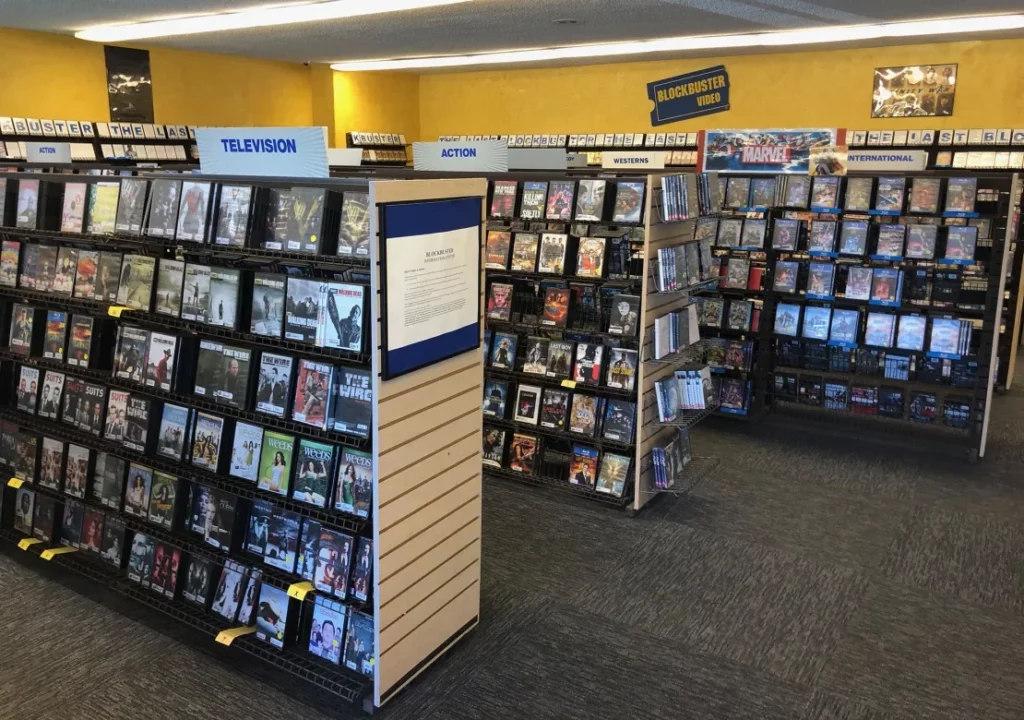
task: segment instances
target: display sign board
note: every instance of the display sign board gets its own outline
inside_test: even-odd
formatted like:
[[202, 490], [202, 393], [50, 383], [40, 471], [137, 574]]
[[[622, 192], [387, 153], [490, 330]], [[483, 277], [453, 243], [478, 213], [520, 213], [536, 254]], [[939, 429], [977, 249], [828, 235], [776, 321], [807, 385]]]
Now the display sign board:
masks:
[[435, 142], [413, 142], [414, 169], [426, 171], [457, 172], [507, 172], [509, 168], [508, 146], [506, 142], [494, 140], [481, 141]]
[[820, 146], [838, 145], [838, 131], [834, 129], [771, 129], [757, 130], [745, 129], [741, 130], [709, 130], [705, 132], [702, 171], [784, 174], [808, 174], [811, 149]]
[[385, 204], [381, 215], [380, 244], [381, 277], [383, 282], [381, 333], [382, 377], [385, 381], [479, 348], [480, 343], [480, 293], [483, 197], [471, 197], [433, 201]]
[[648, 84], [648, 97], [655, 104], [651, 114], [651, 126], [658, 126], [687, 119], [729, 110], [729, 79], [724, 64], [654, 82]]
[[258, 128], [196, 128], [196, 137], [200, 158], [200, 167], [203, 174], [274, 177], [329, 178], [327, 154], [327, 130], [323, 127], [262, 127]]
[[327, 151], [328, 162], [330, 166], [339, 167], [347, 167], [362, 166], [363, 150], [360, 148], [329, 148]]
[[923, 150], [851, 150], [848, 154], [848, 170], [854, 171], [894, 172], [899, 171], [919, 171], [927, 169], [928, 152]]
[[72, 160], [70, 143], [64, 142], [25, 142], [27, 162], [40, 163], [71, 163]]
[[662, 151], [623, 152], [617, 151], [603, 151], [602, 156], [602, 168], [607, 169], [645, 171], [655, 169], [665, 169], [666, 153]]
[[540, 170], [563, 171], [567, 169], [567, 155], [565, 149], [558, 148], [554, 149], [508, 149], [508, 166], [510, 170]]

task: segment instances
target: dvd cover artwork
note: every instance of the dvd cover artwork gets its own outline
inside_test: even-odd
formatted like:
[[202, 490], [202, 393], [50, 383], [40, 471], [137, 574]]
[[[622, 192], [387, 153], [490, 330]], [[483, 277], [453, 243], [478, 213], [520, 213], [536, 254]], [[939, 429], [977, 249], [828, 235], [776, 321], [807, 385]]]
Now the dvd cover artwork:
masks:
[[796, 286], [799, 269], [799, 263], [795, 262], [778, 261], [776, 264], [774, 283], [773, 287], [775, 292], [786, 293], [792, 293], [796, 291]]
[[542, 427], [560, 430], [565, 429], [568, 416], [570, 395], [567, 391], [549, 388], [545, 388], [543, 393], [540, 412], [539, 423]]
[[855, 255], [860, 256], [866, 254], [867, 244], [868, 223], [864, 221], [843, 221], [841, 229], [841, 235], [839, 253], [843, 255]]
[[295, 396], [292, 411], [292, 419], [298, 422], [322, 429], [327, 429], [328, 419], [331, 415], [330, 402], [334, 367], [328, 364], [302, 359], [299, 364]]
[[177, 218], [175, 239], [201, 243], [206, 240], [207, 228], [211, 198], [211, 184], [205, 182], [183, 181], [181, 189], [181, 197]]
[[835, 266], [830, 263], [810, 263], [807, 290], [808, 295], [828, 296], [832, 295], [834, 280]]
[[258, 485], [259, 489], [275, 493], [287, 497], [290, 489], [295, 441], [293, 436], [273, 431], [267, 430], [264, 435], [260, 458]]
[[604, 238], [593, 238], [585, 237], [580, 239], [577, 256], [576, 275], [580, 277], [601, 278], [603, 275], [606, 244]]
[[112, 234], [115, 230], [116, 215], [120, 188], [120, 184], [115, 182], [100, 182], [90, 186], [88, 218], [88, 232], [92, 234]]
[[279, 509], [275, 509], [271, 515], [268, 534], [264, 552], [264, 560], [266, 564], [289, 573], [294, 573], [299, 542], [300, 524], [300, 516], [296, 513]]
[[252, 191], [252, 186], [221, 185], [217, 211], [217, 220], [214, 237], [215, 244], [234, 247], [245, 247], [247, 237], [251, 205]]
[[594, 385], [600, 385], [602, 373], [604, 346], [592, 343], [578, 343], [576, 350], [576, 358], [574, 368], [574, 382]]
[[176, 502], [178, 491], [178, 480], [173, 476], [158, 471], [154, 473], [148, 509], [148, 518], [150, 522], [167, 529], [173, 529], [175, 517]]
[[121, 184], [118, 205], [115, 220], [115, 230], [120, 233], [137, 234], [141, 231], [148, 187], [148, 181], [141, 179], [123, 178]]
[[181, 186], [181, 180], [155, 179], [152, 184], [146, 226], [146, 234], [150, 236], [172, 239], [174, 238], [178, 215]]
[[367, 370], [347, 367], [336, 367], [335, 375], [333, 430], [365, 438], [369, 437], [370, 432], [372, 408], [372, 388], [370, 374]]
[[340, 665], [344, 631], [346, 627], [347, 610], [345, 605], [338, 603], [333, 603], [322, 597], [317, 597], [315, 602], [308, 649], [311, 654], [328, 661], [335, 665]]
[[838, 202], [839, 177], [814, 177], [812, 184], [812, 199], [811, 203], [812, 207], [835, 208]]
[[181, 562], [181, 550], [168, 545], [158, 544], [155, 549], [154, 554], [153, 567], [150, 578], [150, 587], [156, 591], [171, 599], [175, 597], [177, 588], [178, 574]]
[[482, 454], [482, 462], [486, 466], [501, 468], [504, 460], [504, 452], [506, 431], [500, 429], [485, 427], [483, 431]]
[[617, 348], [610, 348], [607, 383], [608, 387], [620, 389], [631, 392], [635, 386], [637, 370], [638, 354], [636, 350]]
[[125, 493], [124, 511], [129, 514], [143, 519], [147, 518], [154, 471], [150, 468], [131, 463], [129, 467]]
[[606, 187], [606, 180], [580, 180], [576, 203], [576, 210], [575, 221], [580, 222], [601, 222], [603, 217]]
[[776, 310], [775, 328], [774, 329], [775, 334], [796, 337], [801, 315], [801, 306], [793, 304], [779, 303]]
[[157, 454], [180, 462], [184, 459], [186, 440], [191, 422], [191, 409], [169, 403], [163, 405], [161, 422], [159, 427], [157, 445]]
[[201, 607], [205, 608], [208, 600], [212, 583], [212, 576], [216, 569], [208, 560], [191, 555], [186, 582], [182, 595], [185, 600]]
[[68, 233], [81, 233], [83, 228], [85, 209], [85, 200], [87, 193], [87, 185], [83, 183], [65, 183], [61, 219], [61, 232]]
[[149, 336], [145, 373], [145, 384], [166, 391], [171, 391], [175, 372], [175, 368], [178, 345], [178, 338], [172, 335], [168, 335], [154, 331]]
[[56, 277], [58, 252], [58, 248], [52, 246], [31, 244], [26, 246], [25, 261], [21, 270], [20, 281], [21, 286], [27, 288], [50, 293], [53, 287], [53, 283]]
[[845, 298], [855, 300], [867, 300], [870, 298], [873, 279], [873, 269], [862, 267], [851, 267], [848, 274], [845, 292]]
[[237, 503], [237, 497], [217, 491], [211, 491], [209, 498], [210, 505], [207, 514], [208, 522], [204, 535], [205, 542], [215, 548], [229, 549], [232, 541]]
[[718, 234], [716, 241], [716, 247], [739, 247], [741, 240], [743, 224], [743, 220], [723, 219], [719, 222]]
[[[573, 368], [574, 346], [572, 342], [562, 341], [552, 341], [549, 343], [548, 356], [547, 373], [548, 377], [560, 377], [567, 378], [571, 373]], [[513, 348], [513, 358], [515, 353]], [[503, 336], [506, 338], [510, 336]]]
[[345, 643], [345, 664], [349, 668], [373, 679], [376, 665], [376, 654], [374, 644], [374, 622], [372, 617], [366, 614], [352, 611]]
[[257, 604], [262, 583], [262, 570], [252, 569], [249, 574], [244, 586], [244, 590], [238, 612], [238, 622], [247, 625], [254, 623], [253, 617], [253, 613]]
[[977, 242], [977, 227], [949, 227], [947, 231], [947, 240], [944, 258], [948, 260], [974, 260]]
[[803, 337], [809, 339], [825, 341], [828, 337], [831, 319], [831, 308], [825, 307], [809, 306], [804, 309], [803, 330]]
[[76, 315], [72, 317], [70, 339], [67, 355], [67, 364], [86, 368], [90, 367], [90, 360], [92, 344], [93, 324], [93, 318]]
[[158, 266], [155, 313], [176, 317], [181, 314], [183, 280], [184, 282], [185, 263], [167, 258], [161, 258]]
[[829, 341], [838, 343], [855, 344], [857, 339], [860, 321], [860, 312], [856, 310], [841, 309], [837, 308], [833, 312]]
[[73, 296], [82, 299], [95, 299], [96, 291], [96, 283], [100, 252], [92, 250], [78, 250], [77, 266], [74, 271]]
[[868, 314], [864, 343], [869, 346], [882, 347], [891, 347], [895, 330], [896, 316], [884, 313], [875, 313], [873, 312]]
[[514, 216], [518, 184], [514, 181], [494, 181], [493, 186], [493, 192], [490, 210], [490, 216], [498, 218], [510, 218]]
[[36, 538], [44, 542], [48, 543], [53, 539], [55, 518], [57, 509], [55, 500], [49, 497], [40, 494], [36, 499], [34, 510], [34, 520], [32, 526], [32, 535]]
[[241, 602], [245, 584], [244, 568], [234, 563], [228, 563], [223, 567], [211, 608], [213, 612], [218, 614], [230, 621], [234, 622], [238, 613], [238, 607]]
[[542, 233], [537, 269], [539, 273], [562, 275], [564, 272], [564, 268], [568, 236], [560, 233]]
[[500, 321], [509, 321], [511, 314], [511, 309], [513, 293], [513, 285], [504, 283], [492, 282], [490, 287], [487, 304], [487, 318]]
[[335, 446], [303, 438], [299, 442], [297, 454], [293, 496], [294, 500], [322, 508], [326, 507], [330, 494], [330, 483], [334, 472], [337, 450]]
[[539, 234], [519, 232], [515, 234], [514, 239], [511, 267], [511, 271], [522, 272], [534, 272], [536, 268], [539, 238]]
[[39, 416], [57, 420], [60, 414], [65, 378], [65, 373], [53, 371], [46, 371], [43, 379], [38, 410]]
[[600, 471], [597, 477], [595, 488], [597, 491], [619, 497], [623, 496], [629, 473], [632, 458], [611, 453], [605, 453], [601, 459]]
[[846, 195], [844, 205], [844, 210], [852, 212], [867, 212], [871, 207], [871, 200], [873, 185], [873, 178], [851, 178], [847, 179]]
[[127, 424], [126, 412], [129, 393], [124, 391], [110, 390], [108, 398], [108, 403], [104, 433], [106, 439], [121, 442], [125, 435]]
[[184, 296], [181, 304], [180, 317], [184, 320], [206, 323], [208, 318], [211, 276], [212, 270], [211, 266], [188, 263], [185, 268], [183, 286]]
[[26, 356], [30, 354], [34, 329], [35, 309], [30, 306], [15, 303], [12, 307], [12, 319], [9, 340], [9, 346], [13, 353]]
[[609, 399], [603, 425], [603, 435], [606, 439], [622, 442], [632, 442], [634, 433], [635, 404], [626, 400]]
[[143, 383], [149, 335], [148, 331], [141, 328], [126, 325], [120, 327], [120, 336], [118, 340], [114, 365], [114, 376], [138, 384]]
[[116, 302], [119, 292], [119, 281], [123, 260], [122, 253], [101, 251], [99, 255], [99, 262], [96, 276], [93, 299], [103, 302]]
[[548, 340], [543, 338], [534, 338], [530, 337], [526, 347], [526, 354], [523, 372], [534, 374], [546, 374], [548, 351]]
[[67, 335], [67, 313], [60, 311], [47, 311], [47, 319], [46, 330], [43, 348], [43, 357], [63, 362], [64, 358]]
[[569, 467], [569, 482], [575, 485], [593, 488], [596, 479], [599, 453], [596, 449], [574, 444]]
[[260, 593], [258, 609], [255, 614], [256, 618], [256, 634], [258, 638], [277, 648], [283, 648], [285, 644], [285, 633], [287, 625], [290, 598], [285, 591], [263, 582]]
[[120, 510], [122, 499], [124, 495], [124, 487], [127, 464], [125, 460], [116, 457], [105, 452], [101, 452], [97, 454], [94, 472], [94, 493], [98, 498], [101, 504], [116, 510]]
[[494, 230], [490, 230], [487, 234], [485, 268], [490, 269], [504, 270], [508, 269], [509, 253], [511, 242], [511, 233], [507, 231]]
[[35, 482], [39, 452], [40, 438], [36, 435], [22, 431], [17, 436], [15, 452], [15, 476], [30, 484]]
[[834, 251], [835, 240], [836, 222], [829, 220], [816, 220], [811, 223], [809, 240], [808, 245], [808, 251], [812, 251], [830, 253]]
[[785, 176], [786, 183], [784, 205], [791, 208], [807, 208], [809, 204], [810, 193], [811, 189], [811, 177], [792, 175]]
[[345, 192], [343, 196], [341, 220], [339, 231], [337, 254], [342, 255], [369, 256], [370, 230], [370, 220], [369, 197], [368, 193], [350, 192]]
[[524, 187], [519, 216], [524, 219], [544, 219], [548, 190], [548, 183], [539, 181], [528, 181], [524, 183]]
[[0, 286], [13, 287], [17, 286], [21, 246], [20, 242], [12, 240], [4, 240], [0, 252]]
[[[103, 430], [103, 410], [106, 403], [107, 387], [92, 383], [84, 383], [84, 389], [79, 404], [76, 424], [79, 429], [99, 437]], [[67, 396], [64, 403], [67, 408]]]
[[270, 524], [270, 519], [275, 507], [271, 501], [256, 499], [251, 502], [248, 527], [245, 542], [245, 550], [258, 555], [263, 555], [266, 547]]
[[209, 469], [216, 472], [219, 468], [220, 451], [224, 426], [224, 419], [200, 411], [196, 416], [194, 436], [192, 447], [192, 464]]
[[316, 342], [321, 316], [321, 281], [312, 279], [295, 277], [288, 277], [287, 282], [287, 293], [284, 332], [285, 339], [312, 344]]
[[749, 201], [750, 189], [750, 178], [742, 177], [728, 177], [726, 183], [725, 206], [734, 209], [747, 206]]
[[148, 312], [150, 310], [153, 281], [155, 270], [155, 258], [147, 256], [133, 255], [126, 255], [123, 260], [117, 294], [117, 302], [128, 307]]
[[28, 289], [39, 289], [41, 270], [40, 258], [41, 246], [33, 243], [29, 243], [24, 246], [24, 256], [21, 268], [18, 277], [18, 285], [23, 288]]
[[73, 501], [69, 501], [64, 504], [63, 519], [61, 533], [61, 544], [69, 547], [78, 548], [80, 545], [85, 508], [81, 503]]
[[613, 222], [626, 223], [637, 223], [641, 222], [646, 184], [641, 182], [617, 182], [616, 187], [616, 194], [614, 206]]
[[43, 437], [41, 447], [41, 454], [38, 481], [38, 485], [60, 492], [64, 471], [64, 460], [65, 448], [63, 442], [51, 438]]
[[294, 359], [288, 356], [265, 352], [261, 354], [259, 376], [256, 397], [257, 402], [256, 411], [284, 419], [287, 411], [291, 390], [292, 371]]
[[209, 303], [207, 313], [207, 322], [211, 325], [235, 330], [237, 324], [240, 281], [240, 270], [212, 267], [210, 274], [210, 282]]
[[123, 554], [125, 543], [125, 522], [114, 516], [104, 518], [103, 533], [100, 551], [101, 559], [117, 568], [121, 568], [123, 560]]
[[[571, 181], [551, 181], [547, 201], [545, 216], [547, 220], [565, 222], [569, 222], [571, 218], [575, 193], [575, 184]], [[514, 205], [515, 183], [512, 188], [513, 193], [512, 200]], [[495, 199], [498, 192], [497, 187], [498, 183], [495, 183]]]
[[595, 435], [597, 420], [597, 402], [595, 397], [577, 392], [573, 397], [569, 421], [569, 428], [570, 432], [591, 436]]
[[763, 249], [764, 245], [764, 240], [767, 228], [767, 220], [746, 219], [743, 223], [740, 245], [746, 248], [752, 248]]
[[343, 448], [341, 458], [338, 464], [338, 476], [334, 496], [334, 509], [365, 518], [369, 515], [372, 496], [372, 458], [368, 453], [350, 448]]
[[907, 234], [906, 257], [916, 259], [931, 260], [935, 258], [938, 227], [933, 225], [915, 224], [907, 227]]
[[876, 255], [888, 258], [902, 258], [904, 253], [904, 245], [906, 228], [902, 225], [885, 224], [880, 226]]
[[253, 283], [252, 306], [250, 316], [250, 332], [256, 335], [278, 338], [282, 337], [284, 317], [286, 276], [273, 274], [255, 273]]
[[68, 444], [67, 457], [65, 469], [65, 483], [64, 492], [69, 495], [81, 499], [85, 498], [90, 471], [91, 449], [73, 444]]
[[913, 213], [936, 213], [938, 209], [939, 196], [941, 188], [941, 178], [931, 178], [915, 177], [912, 181], [909, 207], [909, 211]]
[[14, 524], [13, 526], [16, 531], [27, 536], [31, 536], [34, 512], [35, 496], [35, 492], [23, 487], [17, 490], [15, 498]]
[[322, 528], [319, 541], [319, 545], [314, 572], [314, 585], [318, 591], [331, 594], [340, 599], [344, 600], [347, 596], [350, 570], [353, 550], [353, 538], [343, 533]]
[[977, 193], [977, 178], [950, 178], [947, 184], [947, 189], [945, 207], [945, 212], [974, 212]]
[[38, 201], [40, 184], [38, 180], [19, 179], [16, 212], [16, 228], [36, 229], [37, 225]]
[[897, 338], [897, 349], [921, 352], [924, 348], [927, 319], [919, 315], [902, 315], [899, 320], [899, 328]]
[[904, 204], [905, 186], [906, 183], [905, 178], [893, 178], [879, 177], [875, 202], [875, 209], [880, 211], [893, 212], [901, 212]]
[[326, 313], [319, 318], [315, 342], [316, 346], [345, 350], [358, 353], [362, 351], [363, 343], [363, 328], [362, 319], [365, 291], [365, 286], [329, 282], [322, 285], [321, 297]]

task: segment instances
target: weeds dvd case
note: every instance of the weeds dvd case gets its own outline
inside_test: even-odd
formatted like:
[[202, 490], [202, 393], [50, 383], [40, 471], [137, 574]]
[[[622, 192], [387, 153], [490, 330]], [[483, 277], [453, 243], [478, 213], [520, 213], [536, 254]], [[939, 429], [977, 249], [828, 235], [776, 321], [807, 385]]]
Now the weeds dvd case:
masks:
[[343, 447], [338, 465], [337, 480], [334, 490], [334, 509], [364, 518], [368, 517], [372, 500], [372, 458], [368, 453], [350, 448]]
[[293, 500], [324, 509], [331, 498], [331, 480], [334, 476], [338, 452], [336, 446], [301, 438], [296, 453], [296, 467], [294, 481]]
[[260, 454], [259, 475], [257, 488], [286, 497], [290, 492], [295, 442], [294, 436], [274, 431], [267, 430], [264, 434], [262, 449]]

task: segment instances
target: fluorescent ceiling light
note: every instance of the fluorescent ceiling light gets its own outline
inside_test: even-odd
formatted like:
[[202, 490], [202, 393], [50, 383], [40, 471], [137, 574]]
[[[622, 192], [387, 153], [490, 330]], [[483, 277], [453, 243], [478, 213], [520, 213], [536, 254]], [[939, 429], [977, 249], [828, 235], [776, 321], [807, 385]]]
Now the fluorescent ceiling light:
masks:
[[212, 32], [219, 32], [251, 28], [340, 19], [457, 4], [471, 0], [331, 0], [323, 2], [257, 7], [235, 12], [192, 16], [145, 22], [90, 27], [75, 33], [76, 38], [97, 42], [115, 42]]
[[712, 36], [687, 36], [623, 42], [534, 49], [524, 49], [466, 55], [351, 61], [332, 64], [334, 71], [408, 70], [503, 64], [511, 64], [589, 58], [599, 58], [657, 53], [836, 43], [940, 35], [1014, 30], [1024, 28], [1024, 14], [951, 18], [870, 25], [828, 26], [788, 31]]

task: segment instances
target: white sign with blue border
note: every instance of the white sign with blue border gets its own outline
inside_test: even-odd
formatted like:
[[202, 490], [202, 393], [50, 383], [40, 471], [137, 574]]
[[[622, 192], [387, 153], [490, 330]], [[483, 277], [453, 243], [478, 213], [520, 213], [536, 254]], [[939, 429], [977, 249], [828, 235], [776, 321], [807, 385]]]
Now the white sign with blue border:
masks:
[[382, 378], [386, 380], [406, 374], [478, 348], [480, 343], [480, 301], [482, 197], [384, 204], [381, 220], [381, 256], [383, 288], [382, 337]]
[[327, 129], [323, 127], [263, 127], [259, 128], [196, 128], [196, 136], [200, 157], [200, 166], [202, 174], [273, 177], [329, 178], [327, 154]]

